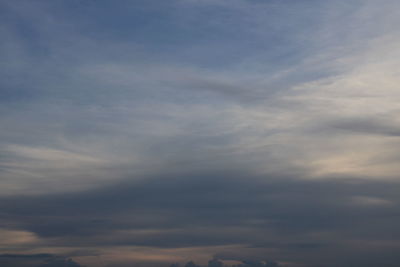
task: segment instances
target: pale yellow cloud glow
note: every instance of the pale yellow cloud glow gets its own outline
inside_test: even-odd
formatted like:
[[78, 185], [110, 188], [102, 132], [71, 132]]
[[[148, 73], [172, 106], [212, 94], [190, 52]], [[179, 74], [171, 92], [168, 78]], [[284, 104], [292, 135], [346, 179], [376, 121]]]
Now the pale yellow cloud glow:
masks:
[[3, 249], [11, 248], [26, 245], [31, 245], [38, 242], [39, 238], [33, 233], [27, 231], [17, 230], [0, 229], [0, 248]]

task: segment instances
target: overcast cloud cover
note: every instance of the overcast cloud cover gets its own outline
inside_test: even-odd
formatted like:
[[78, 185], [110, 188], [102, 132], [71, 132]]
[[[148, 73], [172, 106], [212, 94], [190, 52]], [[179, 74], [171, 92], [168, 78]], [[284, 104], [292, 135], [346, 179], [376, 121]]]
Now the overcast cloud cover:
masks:
[[301, 266], [305, 267], [400, 266], [400, 252], [400, 1], [394, 0], [124, 0], [117, 1], [95, 0], [0, 0], [0, 265], [6, 267], [79, 267], [169, 266], [172, 262], [183, 265], [191, 259], [202, 266], [220, 267], [219, 262], [240, 267]]

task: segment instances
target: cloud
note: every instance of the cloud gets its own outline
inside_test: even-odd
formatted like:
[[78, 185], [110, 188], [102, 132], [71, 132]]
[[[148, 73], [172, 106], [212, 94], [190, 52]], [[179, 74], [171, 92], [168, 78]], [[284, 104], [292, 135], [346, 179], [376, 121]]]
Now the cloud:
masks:
[[33, 258], [40, 258], [38, 259], [46, 258], [50, 258], [54, 256], [55, 255], [49, 254], [2, 254], [1, 253], [0, 258]]
[[70, 259], [52, 259], [45, 263], [38, 266], [39, 267], [59, 267], [63, 266], [70, 267], [80, 267], [82, 266], [75, 262]]
[[80, 267], [82, 266], [70, 259], [66, 259], [55, 255], [49, 254], [0, 254], [0, 263], [5, 267], [21, 267], [25, 266], [42, 267]]
[[[235, 259], [252, 258], [263, 260], [260, 256], [266, 253], [271, 257], [280, 261], [306, 261], [306, 262], [331, 260], [337, 264], [345, 264], [338, 259], [334, 260], [325, 252], [328, 247], [330, 252], [339, 256], [344, 245], [349, 251], [358, 250], [366, 253], [371, 250], [381, 250], [379, 243], [372, 244], [368, 247], [358, 248], [354, 241], [366, 244], [379, 238], [383, 242], [388, 242], [388, 249], [396, 249], [397, 227], [398, 222], [391, 216], [400, 201], [396, 192], [397, 183], [388, 186], [387, 182], [358, 181], [352, 178], [346, 181], [304, 180], [287, 177], [254, 177], [229, 173], [204, 173], [204, 174], [156, 177], [90, 192], [74, 193], [49, 196], [35, 196], [20, 198], [3, 198], [1, 208], [14, 226], [34, 233], [40, 238], [42, 246], [66, 246], [72, 248], [95, 248], [103, 251], [99, 255], [110, 253], [110, 246], [114, 247], [112, 251], [124, 248], [150, 248], [173, 251], [182, 248], [191, 248], [208, 247], [222, 259]], [[377, 258], [372, 255], [364, 261], [376, 262]], [[313, 260], [305, 260], [315, 253], [322, 253], [320, 257], [312, 256]], [[393, 204], [386, 205], [380, 199]], [[217, 246], [228, 246], [225, 250]], [[356, 260], [358, 253], [351, 257]], [[234, 244], [239, 247], [228, 248]]]
[[282, 263], [312, 266], [391, 266], [398, 261], [399, 235], [397, 218], [399, 171], [398, 127], [399, 79], [399, 5], [395, 0], [375, 1], [197, 1], [179, 1], [157, 2], [137, 0], [118, 3], [67, 1], [33, 3], [28, 1], [1, 3], [0, 88], [0, 211], [1, 253], [58, 253], [89, 262], [91, 266], [138, 263], [164, 264], [192, 259], [203, 264], [211, 257], [230, 260], [255, 259], [239, 265], [266, 267], [274, 263], [265, 262], [265, 255]]
[[352, 132], [366, 135], [369, 134], [375, 135], [390, 136], [394, 137], [399, 136], [400, 132], [398, 128], [392, 123], [394, 121], [387, 121], [383, 118], [375, 118], [370, 117], [366, 118], [344, 118], [341, 120], [335, 121], [331, 123], [332, 130], [336, 129], [344, 131]]
[[[2, 109], [2, 125], [0, 153], [2, 157], [3, 194], [40, 194], [89, 189], [129, 177], [142, 177], [171, 168], [197, 169], [236, 166], [259, 173], [308, 171], [312, 177], [355, 176], [381, 179], [380, 174], [393, 180], [399, 169], [395, 166], [398, 156], [395, 151], [396, 140], [367, 138], [369, 134], [396, 136], [397, 68], [396, 31], [389, 25], [396, 25], [397, 17], [388, 12], [395, 3], [389, 0], [379, 8], [370, 0], [361, 5], [356, 1], [328, 4], [303, 2], [287, 4], [273, 1], [269, 3], [212, 1], [163, 4], [164, 8], [138, 1], [135, 9], [133, 4], [110, 5], [103, 3], [96, 8], [88, 4], [6, 4], [7, 15], [4, 29], [8, 49], [19, 49], [4, 54], [7, 64], [21, 64], [11, 72], [3, 67], [4, 82], [7, 98]], [[121, 14], [115, 22], [104, 15], [107, 11], [138, 14], [126, 22]], [[151, 20], [152, 16], [141, 16], [139, 10], [147, 14], [159, 14], [159, 20]], [[34, 153], [35, 159], [21, 155], [22, 150]], [[111, 38], [104, 38], [101, 25], [105, 26]], [[23, 37], [23, 29], [32, 31], [28, 39]], [[92, 21], [82, 14], [84, 9], [92, 15]], [[375, 153], [388, 160], [383, 165]], [[35, 52], [34, 44], [43, 49], [42, 53]], [[134, 25], [147, 25], [147, 32]], [[214, 13], [208, 14], [211, 5], [216, 6]], [[20, 24], [16, 25], [17, 17], [23, 18]], [[244, 36], [248, 36], [252, 43], [246, 43]], [[154, 41], [163, 35], [164, 41]], [[366, 152], [365, 143], [371, 143]], [[292, 18], [283, 22], [282, 17]]]
[[0, 233], [2, 237], [0, 241], [0, 248], [4, 248], [12, 246], [13, 247], [24, 246], [37, 243], [38, 239], [36, 235], [34, 233], [27, 231], [23, 231], [12, 229], [1, 229], [0, 227]]

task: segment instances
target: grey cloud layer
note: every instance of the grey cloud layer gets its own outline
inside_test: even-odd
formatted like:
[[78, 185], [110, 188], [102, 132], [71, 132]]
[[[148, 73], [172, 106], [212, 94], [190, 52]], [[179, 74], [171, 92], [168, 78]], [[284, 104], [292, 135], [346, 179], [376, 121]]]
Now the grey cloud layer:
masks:
[[[126, 261], [154, 261], [159, 264], [174, 261], [168, 255], [214, 254], [223, 260], [272, 259], [289, 266], [303, 263], [307, 266], [398, 266], [399, 233], [398, 229], [399, 118], [400, 103], [399, 82], [399, 4], [395, 1], [251, 1], [144, 1], [105, 1], [22, 1], [1, 3], [0, 88], [0, 232], [5, 238], [0, 243], [0, 253], [62, 253], [81, 257], [114, 254]], [[141, 252], [129, 258], [136, 248]]]
[[[255, 177], [226, 173], [206, 173], [194, 175], [175, 175], [168, 177], [156, 177], [132, 184], [123, 184], [98, 191], [58, 196], [3, 198], [1, 208], [4, 216], [10, 220], [7, 224], [37, 234], [43, 245], [54, 246], [82, 247], [123, 246], [178, 247], [240, 244], [245, 247], [268, 250], [274, 248], [268, 257], [282, 261], [300, 261], [310, 265], [330, 261], [333, 266], [347, 266], [343, 258], [343, 246], [354, 254], [348, 260], [361, 265], [372, 266], [381, 260], [380, 256], [368, 253], [375, 251], [387, 255], [386, 263], [396, 262], [398, 258], [388, 252], [399, 249], [398, 212], [399, 198], [397, 193], [398, 183], [362, 182], [351, 179], [339, 182], [329, 181], [306, 181], [285, 177]], [[230, 259], [239, 259], [246, 256], [237, 251], [237, 256]], [[229, 251], [218, 256], [228, 259]], [[360, 258], [360, 253], [366, 254]]]
[[0, 254], [0, 263], [5, 267], [22, 267], [26, 266], [43, 267], [82, 267], [72, 260], [62, 257], [50, 254]]

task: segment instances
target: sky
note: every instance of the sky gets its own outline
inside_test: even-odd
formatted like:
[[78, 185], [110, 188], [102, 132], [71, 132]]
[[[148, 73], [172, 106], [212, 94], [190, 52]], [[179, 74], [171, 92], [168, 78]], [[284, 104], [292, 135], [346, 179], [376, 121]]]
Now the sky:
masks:
[[167, 267], [174, 263], [189, 267], [201, 266], [274, 267], [340, 267], [399, 266], [400, 250], [400, 2], [396, 0], [158, 0], [0, 0], [0, 265], [7, 267]]

